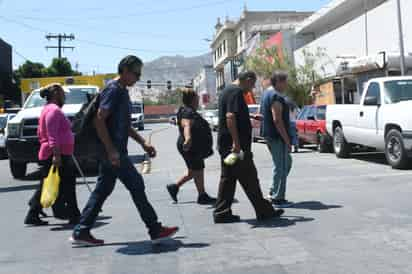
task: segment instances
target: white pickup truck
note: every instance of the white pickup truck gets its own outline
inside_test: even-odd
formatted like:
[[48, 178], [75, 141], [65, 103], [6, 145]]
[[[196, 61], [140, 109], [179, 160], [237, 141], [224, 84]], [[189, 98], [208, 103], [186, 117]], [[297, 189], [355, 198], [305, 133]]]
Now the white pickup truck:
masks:
[[[39, 90], [34, 90], [27, 99], [23, 107], [13, 119], [9, 121], [7, 127], [6, 146], [9, 158], [10, 169], [13, 177], [20, 179], [26, 175], [27, 163], [34, 163], [38, 162], [38, 152], [40, 144], [37, 135], [38, 121], [45, 102], [40, 96]], [[63, 107], [63, 112], [70, 120], [79, 112], [83, 105], [89, 100], [89, 96], [92, 96], [98, 93], [99, 89], [97, 86], [63, 86], [66, 97], [66, 103]], [[100, 156], [96, 154], [95, 146], [89, 143], [78, 143], [76, 139], [76, 149], [75, 154], [81, 164], [90, 164], [96, 166], [97, 160]]]
[[411, 162], [412, 154], [412, 76], [406, 76], [402, 77], [388, 77], [372, 79], [367, 83], [359, 105], [331, 105], [327, 107], [327, 132], [333, 136], [333, 143], [335, 152], [338, 158], [346, 158], [350, 156], [354, 146], [361, 146], [374, 149], [385, 152], [386, 158], [388, 162], [393, 168], [400, 169], [407, 168]]

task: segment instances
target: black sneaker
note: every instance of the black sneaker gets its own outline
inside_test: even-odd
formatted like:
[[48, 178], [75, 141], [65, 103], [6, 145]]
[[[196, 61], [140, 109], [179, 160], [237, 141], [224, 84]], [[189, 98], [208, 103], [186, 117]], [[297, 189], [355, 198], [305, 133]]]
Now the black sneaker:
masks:
[[240, 217], [237, 215], [216, 215], [215, 214], [214, 219], [215, 224], [234, 223], [240, 222]]
[[179, 189], [177, 185], [178, 184], [169, 184], [168, 186], [167, 184], [167, 189], [171, 197], [176, 204], [178, 202], [177, 197], [177, 196]]
[[272, 200], [272, 204], [278, 207], [282, 208], [289, 207], [293, 205], [293, 203], [289, 201], [284, 199], [279, 199], [281, 200]]
[[48, 222], [46, 221], [41, 220], [39, 216], [31, 213], [29, 213], [26, 217], [24, 221], [24, 224], [30, 226], [43, 226], [48, 225]]
[[202, 193], [204, 194], [199, 195], [197, 202], [198, 204], [203, 205], [214, 205], [216, 203], [217, 199], [209, 196], [207, 193]]
[[75, 225], [79, 224], [80, 220], [80, 217], [72, 217], [74, 218], [70, 218], [68, 224], [69, 225]]
[[71, 238], [70, 237], [70, 242], [75, 246], [97, 246], [102, 245], [104, 244], [104, 240], [94, 238], [89, 231], [74, 231]]
[[257, 219], [259, 221], [264, 221], [269, 220], [273, 218], [278, 218], [284, 214], [284, 210], [282, 209], [275, 209], [275, 210], [270, 213], [270, 214], [258, 216]]

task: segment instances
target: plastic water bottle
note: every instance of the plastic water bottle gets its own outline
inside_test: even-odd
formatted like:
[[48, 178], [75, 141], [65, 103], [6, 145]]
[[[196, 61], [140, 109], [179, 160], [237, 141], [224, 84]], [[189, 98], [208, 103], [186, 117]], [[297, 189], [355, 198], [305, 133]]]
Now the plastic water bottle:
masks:
[[231, 153], [224, 159], [224, 163], [229, 166], [235, 165], [237, 161], [245, 159], [244, 158], [244, 152], [242, 151], [239, 152], [241, 153]]

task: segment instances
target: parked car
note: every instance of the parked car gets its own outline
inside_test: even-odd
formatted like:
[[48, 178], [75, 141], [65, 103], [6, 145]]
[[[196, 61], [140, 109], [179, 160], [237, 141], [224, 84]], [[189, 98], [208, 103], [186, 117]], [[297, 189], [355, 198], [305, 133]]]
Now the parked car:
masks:
[[132, 107], [131, 114], [132, 124], [133, 128], [138, 130], [140, 131], [144, 130], [144, 108], [143, 101], [138, 102], [136, 101], [134, 102], [132, 102]]
[[388, 77], [371, 79], [367, 84], [363, 92], [360, 104], [356, 105], [332, 105], [327, 107], [327, 129], [329, 133], [333, 135], [333, 144], [335, 152], [338, 158], [349, 158], [355, 146], [361, 146], [374, 149], [385, 152], [387, 161], [393, 168], [400, 169], [408, 167], [411, 161], [412, 153], [412, 76], [405, 76], [403, 77]]
[[[14, 178], [22, 178], [25, 176], [28, 163], [38, 163], [39, 140], [37, 135], [38, 121], [45, 102], [40, 96], [39, 90], [34, 90], [27, 99], [22, 109], [14, 118], [10, 120], [7, 126], [6, 145], [9, 158], [9, 163], [11, 172]], [[98, 93], [99, 89], [97, 86], [64, 86], [63, 88], [66, 94], [66, 103], [62, 109], [66, 116], [71, 119], [77, 114], [85, 103]], [[83, 166], [97, 168], [98, 159], [102, 156], [98, 154], [98, 144], [89, 142], [85, 143], [81, 143], [76, 140], [75, 155]]]
[[6, 141], [7, 130], [7, 126], [8, 122], [17, 114], [12, 113], [14, 114], [1, 114], [0, 117], [0, 158], [2, 159], [7, 158]]
[[219, 122], [218, 114], [218, 110], [204, 110], [202, 114], [203, 118], [208, 122], [210, 126], [213, 131], [217, 131], [218, 130]]
[[332, 140], [331, 136], [327, 133], [326, 126], [326, 105], [320, 105], [316, 106], [314, 105], [309, 105], [304, 107], [298, 116], [296, 122], [297, 132], [298, 134], [299, 146], [302, 147], [306, 144], [317, 144], [319, 152], [325, 153], [326, 152], [332, 152]]
[[173, 125], [177, 125], [177, 118], [174, 116], [173, 116], [169, 118], [169, 123]]

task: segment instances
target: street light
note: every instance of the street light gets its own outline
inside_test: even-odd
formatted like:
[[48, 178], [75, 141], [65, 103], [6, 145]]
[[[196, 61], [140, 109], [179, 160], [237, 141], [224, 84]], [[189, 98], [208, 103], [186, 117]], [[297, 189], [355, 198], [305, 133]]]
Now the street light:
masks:
[[397, 12], [398, 22], [399, 40], [400, 60], [401, 74], [402, 76], [406, 74], [405, 55], [404, 44], [403, 35], [402, 20], [401, 5], [400, 0], [397, 0]]

